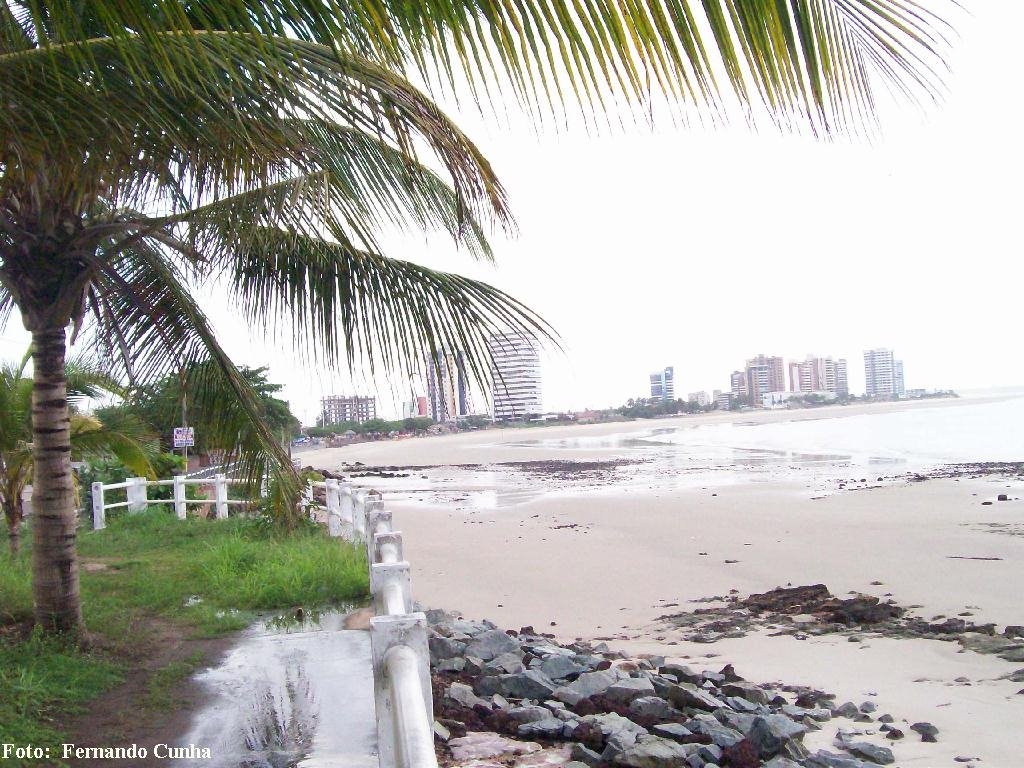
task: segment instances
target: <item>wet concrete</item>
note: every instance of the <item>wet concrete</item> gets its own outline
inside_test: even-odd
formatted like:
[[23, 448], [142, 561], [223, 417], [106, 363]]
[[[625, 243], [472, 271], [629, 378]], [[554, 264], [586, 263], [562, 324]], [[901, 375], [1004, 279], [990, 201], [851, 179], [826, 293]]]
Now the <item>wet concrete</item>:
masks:
[[188, 733], [177, 744], [208, 748], [212, 757], [174, 760], [171, 765], [211, 768], [324, 768], [342, 765], [353, 768], [377, 766], [372, 674], [368, 632], [342, 629], [346, 612], [334, 611], [318, 616], [303, 616], [301, 620], [270, 620], [251, 627], [217, 666], [197, 674], [197, 680], [209, 693], [205, 704], [193, 717]]

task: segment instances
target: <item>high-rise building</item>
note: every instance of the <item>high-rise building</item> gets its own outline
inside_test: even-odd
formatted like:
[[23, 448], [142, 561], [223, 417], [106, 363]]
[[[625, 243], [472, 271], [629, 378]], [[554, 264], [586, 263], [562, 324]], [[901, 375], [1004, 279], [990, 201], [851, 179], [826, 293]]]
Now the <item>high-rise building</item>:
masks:
[[435, 421], [440, 423], [453, 421], [470, 413], [470, 390], [465, 369], [464, 359], [462, 353], [440, 352], [432, 360], [428, 358], [426, 365], [427, 399], [427, 415]]
[[321, 416], [323, 424], [338, 424], [347, 422], [362, 423], [376, 418], [376, 410], [375, 397], [369, 396], [365, 397], [361, 396], [331, 395], [322, 397], [321, 402]]
[[816, 357], [809, 354], [804, 361], [794, 361], [789, 364], [790, 391], [797, 392], [830, 392], [843, 396], [848, 394], [847, 375], [847, 365], [845, 359], [834, 359], [830, 357]]
[[699, 391], [688, 394], [688, 402], [692, 402], [702, 407], [705, 407], [710, 403], [707, 391]]
[[747, 380], [745, 371], [734, 371], [730, 377], [730, 393], [734, 399], [747, 402]]
[[762, 405], [762, 396], [767, 393], [785, 391], [785, 376], [783, 358], [775, 356], [766, 356], [762, 354], [747, 361], [745, 370], [747, 397], [748, 403], [756, 407]]
[[904, 395], [903, 362], [895, 359], [893, 350], [884, 348], [878, 348], [864, 351], [865, 381], [865, 390], [868, 397], [892, 398]]
[[539, 354], [533, 340], [521, 332], [505, 332], [492, 335], [487, 343], [492, 359], [491, 367], [492, 385], [492, 408], [494, 420], [523, 418], [542, 413], [540, 365]]
[[650, 375], [650, 391], [652, 400], [674, 400], [674, 368], [670, 366], [661, 371], [655, 372]]
[[427, 417], [428, 413], [428, 402], [426, 396], [415, 396], [412, 400], [403, 403], [403, 418]]

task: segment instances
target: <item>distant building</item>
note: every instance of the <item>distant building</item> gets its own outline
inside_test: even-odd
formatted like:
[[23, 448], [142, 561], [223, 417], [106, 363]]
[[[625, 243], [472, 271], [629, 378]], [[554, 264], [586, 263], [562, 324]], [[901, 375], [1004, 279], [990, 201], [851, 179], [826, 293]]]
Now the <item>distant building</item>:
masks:
[[733, 398], [742, 401], [747, 401], [747, 384], [746, 373], [743, 371], [734, 371], [730, 377], [730, 392]]
[[403, 403], [403, 418], [409, 418], [424, 417], [428, 416], [428, 399], [424, 396], [416, 396], [411, 400]]
[[494, 420], [519, 419], [542, 414], [540, 365], [539, 354], [532, 339], [518, 332], [505, 332], [492, 335], [487, 343], [492, 359], [491, 369], [492, 381], [492, 410]]
[[470, 413], [470, 402], [469, 385], [466, 374], [463, 353], [439, 352], [435, 357], [426, 361], [426, 374], [427, 390], [426, 403], [427, 409], [426, 415], [439, 423], [453, 421]]
[[708, 393], [705, 391], [699, 391], [688, 394], [688, 402], [692, 402], [702, 407], [706, 407], [709, 403]]
[[661, 371], [650, 374], [650, 391], [652, 400], [674, 400], [674, 368], [670, 366]]
[[784, 365], [782, 357], [759, 355], [747, 361], [745, 371], [747, 396], [749, 404], [753, 406], [760, 406], [763, 393], [786, 391]]
[[897, 398], [903, 396], [905, 391], [902, 361], [895, 359], [893, 350], [884, 348], [879, 348], [864, 351], [865, 383], [865, 392], [868, 397], [877, 398]]
[[802, 398], [808, 396], [815, 396], [819, 402], [829, 402], [837, 400], [837, 394], [829, 391], [818, 390], [808, 392], [800, 391], [796, 392], [792, 391], [771, 392], [763, 394], [761, 404], [763, 408], [770, 409], [775, 409], [788, 407], [789, 401], [798, 398]]
[[369, 396], [361, 396], [331, 395], [322, 397], [321, 402], [321, 416], [325, 425], [349, 422], [362, 423], [376, 418], [376, 408], [375, 397]]
[[836, 360], [830, 357], [816, 357], [809, 354], [804, 361], [794, 361], [789, 364], [790, 391], [797, 392], [830, 392], [843, 397], [848, 394], [847, 373], [847, 364], [845, 359]]
[[732, 392], [724, 392], [716, 390], [714, 394], [714, 401], [717, 407], [721, 410], [729, 410], [732, 404], [733, 396]]

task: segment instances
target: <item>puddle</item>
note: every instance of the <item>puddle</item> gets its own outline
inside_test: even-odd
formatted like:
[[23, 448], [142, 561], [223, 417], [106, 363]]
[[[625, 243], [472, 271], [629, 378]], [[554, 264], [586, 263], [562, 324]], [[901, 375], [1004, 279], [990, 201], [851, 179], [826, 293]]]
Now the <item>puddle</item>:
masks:
[[357, 768], [377, 766], [372, 673], [368, 632], [341, 629], [348, 611], [332, 610], [321, 612], [302, 611], [264, 620], [250, 628], [219, 665], [199, 673], [196, 678], [209, 694], [204, 706], [194, 714], [189, 731], [178, 743], [210, 749], [211, 758], [174, 760], [171, 765], [211, 768], [324, 768], [342, 765]]

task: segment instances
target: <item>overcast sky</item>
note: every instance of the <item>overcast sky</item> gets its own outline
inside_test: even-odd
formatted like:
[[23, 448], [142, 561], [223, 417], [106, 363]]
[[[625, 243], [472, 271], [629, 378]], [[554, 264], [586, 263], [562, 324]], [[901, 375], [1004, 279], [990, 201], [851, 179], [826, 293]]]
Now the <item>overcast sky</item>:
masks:
[[[497, 120], [449, 105], [447, 110], [487, 154], [509, 191], [519, 230], [514, 239], [495, 238], [497, 266], [473, 264], [444, 239], [391, 238], [388, 254], [489, 280], [527, 303], [560, 331], [566, 353], [545, 356], [543, 372], [544, 402], [547, 409], [606, 407], [647, 393], [647, 374], [670, 364], [676, 368], [676, 394], [729, 387], [729, 373], [758, 352], [793, 359], [812, 353], [848, 358], [851, 391], [863, 392], [863, 349], [890, 346], [904, 362], [907, 387], [970, 388], [1024, 384], [1024, 359], [1019, 351], [1022, 279], [1019, 189], [1024, 172], [1020, 142], [1019, 31], [1024, 25], [1024, 4], [1001, 0], [969, 3], [973, 15], [960, 14], [946, 102], [925, 112], [884, 107], [882, 136], [876, 141], [817, 141], [767, 130], [679, 128], [661, 124], [596, 135], [579, 130], [538, 132], [522, 119]], [[286, 385], [285, 396], [306, 424], [314, 420], [322, 393], [378, 390], [380, 411], [393, 414], [409, 386], [351, 380], [348, 374], [312, 369], [279, 344], [252, 337], [217, 296], [203, 301], [237, 363], [270, 366], [271, 378]], [[15, 317], [0, 341], [0, 353], [19, 357], [26, 340]]]

